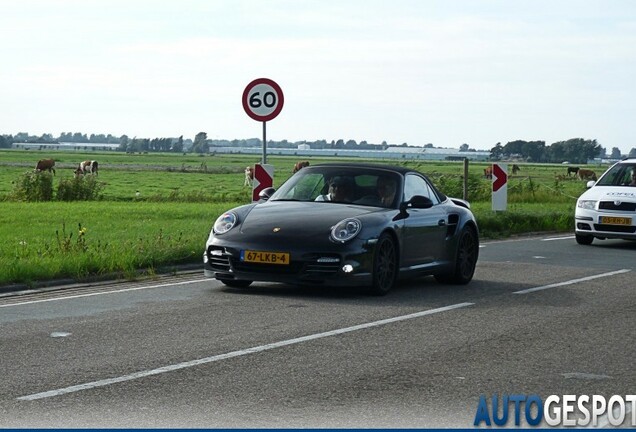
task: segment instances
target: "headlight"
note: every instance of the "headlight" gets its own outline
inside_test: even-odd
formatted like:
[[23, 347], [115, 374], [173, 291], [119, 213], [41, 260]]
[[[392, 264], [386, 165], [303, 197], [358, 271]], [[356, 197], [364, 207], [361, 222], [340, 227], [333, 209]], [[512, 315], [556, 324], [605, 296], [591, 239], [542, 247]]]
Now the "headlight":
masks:
[[594, 210], [596, 206], [597, 201], [593, 200], [578, 200], [577, 203], [577, 207], [583, 209]]
[[232, 229], [235, 225], [238, 219], [235, 213], [230, 212], [226, 212], [217, 218], [214, 224], [213, 229], [214, 234], [223, 234], [227, 232]]
[[332, 229], [331, 234], [331, 238], [336, 241], [341, 242], [345, 242], [352, 239], [360, 232], [362, 225], [358, 219], [350, 218], [341, 221], [335, 225]]

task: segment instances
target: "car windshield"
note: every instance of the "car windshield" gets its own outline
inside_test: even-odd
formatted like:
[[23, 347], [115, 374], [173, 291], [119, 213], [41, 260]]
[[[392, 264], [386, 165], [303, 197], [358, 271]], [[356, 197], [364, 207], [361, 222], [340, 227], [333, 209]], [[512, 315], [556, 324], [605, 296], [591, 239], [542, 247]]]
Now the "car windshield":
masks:
[[627, 186], [636, 187], [636, 164], [627, 164], [621, 163], [613, 166], [602, 176], [596, 184], [598, 186]]
[[347, 166], [311, 166], [303, 169], [293, 176], [286, 182], [272, 195], [269, 201], [293, 200], [298, 201], [312, 201], [326, 203], [337, 203], [354, 204], [392, 208], [397, 205], [398, 196], [401, 196], [401, 175], [395, 172], [384, 169], [363, 168]]

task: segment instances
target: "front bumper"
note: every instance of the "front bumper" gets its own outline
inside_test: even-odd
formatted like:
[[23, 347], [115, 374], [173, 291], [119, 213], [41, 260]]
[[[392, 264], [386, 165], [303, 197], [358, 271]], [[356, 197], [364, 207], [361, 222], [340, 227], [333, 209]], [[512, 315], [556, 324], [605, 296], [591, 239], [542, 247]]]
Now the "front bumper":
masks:
[[216, 240], [211, 243], [207, 243], [203, 256], [205, 276], [222, 280], [241, 280], [284, 283], [299, 285], [360, 286], [371, 286], [372, 259], [375, 241], [355, 241], [346, 245], [332, 244], [330, 248], [325, 247], [303, 248], [281, 248], [271, 247], [266, 249], [274, 251], [284, 251], [290, 253], [290, 260], [289, 265], [253, 263], [241, 261], [241, 250], [264, 250], [263, 245], [239, 245]]
[[[585, 236], [593, 236], [597, 238], [606, 238], [617, 239], [636, 240], [636, 213], [632, 212], [625, 213], [623, 212], [592, 210], [577, 208], [575, 214], [575, 234]], [[601, 223], [601, 217], [608, 217], [631, 218], [631, 225], [625, 225]]]

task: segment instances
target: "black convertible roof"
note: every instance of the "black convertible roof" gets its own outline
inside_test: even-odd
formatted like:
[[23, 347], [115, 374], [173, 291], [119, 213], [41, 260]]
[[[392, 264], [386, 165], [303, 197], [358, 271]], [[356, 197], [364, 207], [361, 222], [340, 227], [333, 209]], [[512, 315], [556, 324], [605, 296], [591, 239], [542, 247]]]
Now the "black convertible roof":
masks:
[[420, 174], [424, 174], [413, 169], [408, 168], [400, 166], [384, 164], [363, 163], [349, 162], [331, 162], [329, 163], [322, 163], [311, 165], [306, 168], [317, 167], [348, 167], [375, 169], [382, 169], [394, 171], [398, 173], [403, 174], [410, 172], [416, 172]]

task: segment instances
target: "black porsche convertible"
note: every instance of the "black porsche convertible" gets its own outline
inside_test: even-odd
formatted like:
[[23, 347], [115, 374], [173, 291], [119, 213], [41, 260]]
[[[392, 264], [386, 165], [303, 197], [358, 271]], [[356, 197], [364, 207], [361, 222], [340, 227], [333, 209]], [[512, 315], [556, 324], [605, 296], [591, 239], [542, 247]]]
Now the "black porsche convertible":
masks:
[[393, 288], [399, 279], [432, 274], [440, 283], [467, 284], [472, 280], [479, 254], [479, 234], [477, 222], [466, 201], [445, 196], [420, 172], [402, 167], [352, 163], [331, 163], [304, 167], [291, 177], [277, 190], [269, 188], [261, 192], [259, 201], [229, 210], [218, 217], [211, 230], [203, 257], [205, 275], [217, 279], [230, 287], [247, 287], [254, 281], [278, 282], [302, 285], [347, 286], [368, 286], [373, 294], [383, 295]]

